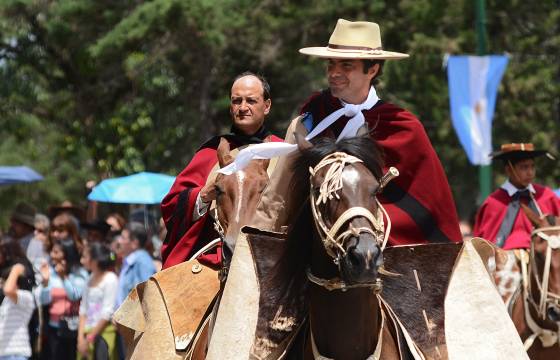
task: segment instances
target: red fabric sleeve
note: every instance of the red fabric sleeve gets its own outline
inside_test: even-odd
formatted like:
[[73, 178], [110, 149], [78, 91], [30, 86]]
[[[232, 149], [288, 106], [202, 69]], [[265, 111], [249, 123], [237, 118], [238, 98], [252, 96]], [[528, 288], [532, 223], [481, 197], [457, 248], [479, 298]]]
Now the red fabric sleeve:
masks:
[[502, 222], [506, 214], [509, 201], [509, 197], [505, 191], [501, 189], [498, 189], [489, 196], [484, 202], [479, 209], [476, 216], [473, 232], [474, 236], [483, 238], [487, 240], [495, 243], [496, 237]]
[[[449, 240], [459, 242], [462, 238], [458, 224], [458, 218], [452, 194], [443, 168], [420, 121], [411, 113], [392, 104], [384, 103], [368, 111], [364, 112], [370, 128], [374, 130], [372, 135], [384, 151], [386, 170], [392, 165], [399, 170], [400, 174], [393, 182], [409, 196], [418, 202], [421, 206], [415, 205], [405, 199], [396, 204], [402, 204], [407, 211], [402, 214], [394, 212], [397, 225], [391, 237], [393, 244], [402, 244], [417, 243], [424, 237], [438, 241], [443, 241], [441, 235], [435, 236], [427, 225], [418, 225], [427, 220], [426, 213], [431, 215], [437, 229]], [[400, 215], [411, 215], [412, 218], [407, 221]], [[411, 221], [415, 222], [417, 226], [412, 225]]]
[[[203, 148], [195, 154], [188, 166], [178, 175], [170, 191], [163, 200], [161, 205], [162, 215], [167, 227], [168, 233], [166, 240], [162, 246], [162, 256], [163, 268], [167, 268], [185, 261], [197, 250], [203, 246], [198, 240], [202, 233], [211, 232], [206, 224], [208, 216], [204, 215], [196, 221], [192, 223], [192, 216], [197, 196], [201, 189], [205, 184], [208, 176], [217, 161], [216, 150], [211, 148]], [[203, 255], [198, 259], [209, 266], [218, 266], [221, 260], [220, 252]], [[213, 240], [209, 238], [205, 241]]]

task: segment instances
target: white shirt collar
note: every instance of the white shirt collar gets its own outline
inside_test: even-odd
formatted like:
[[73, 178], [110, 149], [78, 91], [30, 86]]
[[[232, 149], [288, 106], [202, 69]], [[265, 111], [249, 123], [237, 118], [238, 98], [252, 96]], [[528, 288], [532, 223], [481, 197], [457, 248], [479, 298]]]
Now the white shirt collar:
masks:
[[531, 193], [535, 195], [536, 191], [531, 183], [526, 188], [522, 189], [519, 189], [512, 184], [509, 180], [506, 180], [502, 186], [500, 187], [503, 189], [507, 192], [510, 197], [511, 197], [518, 191], [527, 189]]

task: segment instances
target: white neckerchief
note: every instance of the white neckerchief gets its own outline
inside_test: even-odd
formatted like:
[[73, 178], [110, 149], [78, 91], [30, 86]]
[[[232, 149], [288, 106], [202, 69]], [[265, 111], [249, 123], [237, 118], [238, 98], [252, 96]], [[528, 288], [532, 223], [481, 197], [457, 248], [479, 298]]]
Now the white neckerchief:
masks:
[[537, 193], [532, 184], [530, 184], [525, 188], [524, 189], [520, 189], [516, 187], [508, 180], [507, 179], [501, 187], [501, 188], [507, 192], [510, 197], [511, 197], [516, 193], [519, 191], [528, 190], [530, 190], [528, 191], [533, 194]]
[[[379, 100], [375, 88], [371, 86], [366, 100], [360, 104], [348, 104], [341, 101], [343, 107], [335, 111], [323, 119], [304, 139], [311, 140], [330, 126], [341, 117], [345, 116], [350, 118], [348, 122], [338, 137], [336, 141], [355, 136], [360, 128], [366, 122], [361, 110], [370, 110]], [[279, 156], [284, 156], [297, 150], [297, 144], [293, 144], [280, 142], [269, 142], [249, 146], [239, 152], [234, 161], [227, 166], [217, 171], [228, 176], [246, 167], [251, 160], [256, 159], [268, 159]]]

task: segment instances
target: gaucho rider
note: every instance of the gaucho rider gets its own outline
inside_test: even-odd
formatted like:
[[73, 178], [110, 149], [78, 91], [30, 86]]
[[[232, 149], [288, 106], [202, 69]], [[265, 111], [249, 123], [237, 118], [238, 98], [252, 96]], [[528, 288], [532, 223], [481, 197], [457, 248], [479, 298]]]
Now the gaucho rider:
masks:
[[[204, 143], [197, 151], [188, 165], [177, 177], [170, 191], [161, 203], [162, 214], [168, 230], [168, 235], [162, 247], [163, 268], [167, 268], [185, 261], [210, 241], [218, 236], [214, 229], [207, 213], [209, 205], [215, 198], [214, 185], [212, 181], [207, 184], [207, 180], [217, 163], [217, 156], [216, 151], [221, 137], [226, 138], [230, 144], [231, 149], [250, 144], [262, 143], [266, 137], [271, 136], [270, 141], [282, 141], [270, 133], [264, 125], [265, 116], [269, 114], [271, 107], [270, 87], [265, 78], [250, 72], [245, 72], [236, 77], [231, 88], [230, 112], [233, 122], [231, 133], [214, 137]], [[198, 260], [203, 264], [216, 268], [220, 267], [222, 255], [220, 247], [218, 250], [199, 256]]]
[[552, 157], [549, 153], [543, 150], [535, 150], [534, 145], [530, 143], [513, 143], [501, 145], [500, 150], [489, 155], [496, 160], [502, 160], [505, 172], [508, 178], [503, 184], [484, 201], [477, 214], [474, 231], [474, 235], [482, 237], [507, 250], [516, 249], [529, 249], [533, 227], [530, 221], [520, 208], [522, 203], [529, 206], [533, 211], [541, 216], [548, 215], [560, 216], [560, 200], [550, 188], [534, 183], [536, 172], [535, 158], [546, 155]]
[[[300, 49], [302, 54], [326, 59], [327, 67], [326, 72], [329, 88], [313, 94], [306, 102], [301, 111], [302, 116], [292, 121], [284, 141], [294, 143], [294, 132], [304, 135], [309, 139], [315, 136], [348, 137], [355, 135], [358, 127], [365, 122], [371, 131], [370, 136], [383, 148], [386, 167], [396, 167], [401, 174], [385, 188], [380, 198], [393, 224], [389, 240], [390, 245], [412, 244], [434, 242], [459, 242], [461, 238], [455, 206], [445, 173], [421, 123], [413, 114], [397, 106], [379, 99], [374, 86], [375, 81], [381, 74], [385, 60], [396, 60], [406, 58], [407, 54], [382, 50], [379, 26], [371, 22], [353, 22], [339, 19], [326, 47], [312, 47]], [[264, 192], [251, 225], [264, 230], [283, 231], [290, 222], [289, 216], [301, 205], [302, 197], [291, 194], [289, 189], [290, 159], [290, 155], [279, 161], [268, 188]], [[234, 171], [243, 165], [238, 162], [220, 171]], [[285, 154], [291, 152], [281, 149], [278, 153]], [[280, 143], [279, 147], [288, 146]]]

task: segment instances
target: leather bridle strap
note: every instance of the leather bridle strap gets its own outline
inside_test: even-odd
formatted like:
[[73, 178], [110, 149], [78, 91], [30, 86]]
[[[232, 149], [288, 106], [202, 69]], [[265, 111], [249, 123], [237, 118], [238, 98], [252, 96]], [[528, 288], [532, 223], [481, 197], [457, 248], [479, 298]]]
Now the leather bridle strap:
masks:
[[[534, 256], [535, 251], [533, 242], [531, 242], [531, 257], [529, 261], [531, 266], [528, 271], [527, 267], [527, 262], [524, 258], [526, 252], [521, 252], [521, 260], [523, 280], [523, 297], [525, 317], [528, 326], [533, 333], [524, 341], [525, 350], [529, 349], [537, 338], [539, 338], [544, 348], [550, 347], [557, 343], [560, 345], [560, 322], [557, 322], [557, 327], [556, 331], [549, 329], [542, 328], [533, 318], [530, 312], [529, 303], [534, 306], [540, 318], [546, 319], [546, 305], [550, 303], [549, 299], [554, 299], [554, 305], [558, 306], [560, 295], [548, 292], [550, 268], [552, 253], [552, 249], [560, 249], [560, 238], [558, 235], [552, 236], [545, 234], [544, 231], [556, 231], [560, 230], [560, 226], [538, 228], [533, 231], [531, 236], [537, 235], [547, 242], [547, 246], [545, 258], [545, 263], [543, 271], [542, 282], [539, 281]], [[530, 280], [533, 275], [539, 288], [540, 297], [538, 306], [531, 295], [530, 286]]]

